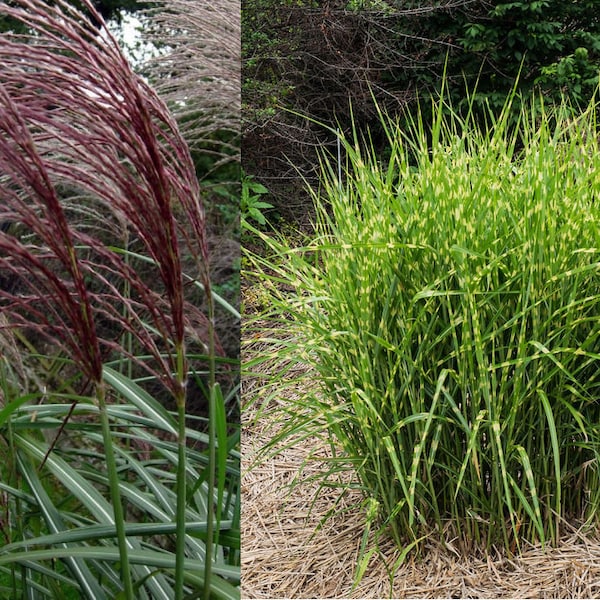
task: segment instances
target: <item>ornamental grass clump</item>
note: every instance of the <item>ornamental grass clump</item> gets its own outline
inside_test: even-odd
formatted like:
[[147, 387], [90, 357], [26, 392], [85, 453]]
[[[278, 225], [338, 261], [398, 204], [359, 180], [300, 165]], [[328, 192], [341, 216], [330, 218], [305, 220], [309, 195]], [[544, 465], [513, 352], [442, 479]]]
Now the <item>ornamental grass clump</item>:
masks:
[[[330, 442], [334, 455], [322, 476], [322, 485], [358, 485], [364, 494], [368, 528], [391, 535], [398, 545], [407, 549], [432, 536], [463, 550], [501, 548], [514, 553], [526, 542], [557, 543], [565, 523], [597, 525], [599, 504], [600, 396], [600, 222], [598, 215], [600, 165], [595, 104], [575, 118], [565, 106], [549, 112], [539, 100], [522, 112], [517, 127], [508, 127], [510, 100], [502, 114], [482, 128], [440, 102], [430, 127], [417, 118], [406, 128], [382, 115], [388, 146], [385, 160], [356, 131], [353, 139], [340, 139], [346, 162], [340, 182], [337, 161], [324, 159], [321, 189], [313, 194], [319, 213], [315, 236], [302, 248], [293, 248], [272, 236], [263, 236], [271, 257], [250, 256], [269, 295], [270, 310], [262, 313], [256, 327], [275, 324], [264, 342], [276, 345], [268, 360], [281, 361], [268, 385], [276, 398], [299, 363], [310, 367], [310, 392], [277, 403], [283, 429], [274, 441], [296, 443], [315, 434]], [[338, 475], [344, 466], [356, 473], [353, 484], [339, 484]], [[369, 552], [358, 568], [366, 567]]]
[[[0, 554], [0, 586], [10, 580], [12, 594], [55, 597], [58, 582], [69, 586], [81, 597], [181, 598], [186, 594], [227, 597], [237, 596], [236, 529], [235, 435], [227, 439], [222, 396], [215, 380], [217, 341], [213, 332], [214, 298], [210, 285], [204, 213], [199, 185], [189, 150], [165, 104], [143, 80], [134, 74], [91, 2], [16, 0], [0, 7], [0, 17], [20, 26], [0, 34], [0, 270], [0, 349], [14, 340], [50, 368], [42, 390], [25, 394], [0, 360], [0, 448], [10, 459], [3, 488], [9, 517]], [[186, 429], [186, 385], [192, 375], [192, 341], [208, 371], [209, 432], [206, 436]], [[131, 377], [134, 371], [162, 385], [176, 411], [172, 415]], [[33, 427], [26, 425], [31, 402], [51, 405]], [[203, 289], [205, 312], [188, 301], [190, 287]], [[43, 516], [43, 527], [22, 516], [35, 511]], [[63, 559], [59, 569], [48, 568], [46, 560]], [[63, 437], [61, 433], [79, 430], [82, 437]], [[52, 443], [37, 431], [55, 432]], [[206, 450], [192, 453], [189, 445], [200, 446]], [[183, 273], [183, 259], [194, 271]], [[27, 481], [26, 493], [18, 489], [21, 481]]]

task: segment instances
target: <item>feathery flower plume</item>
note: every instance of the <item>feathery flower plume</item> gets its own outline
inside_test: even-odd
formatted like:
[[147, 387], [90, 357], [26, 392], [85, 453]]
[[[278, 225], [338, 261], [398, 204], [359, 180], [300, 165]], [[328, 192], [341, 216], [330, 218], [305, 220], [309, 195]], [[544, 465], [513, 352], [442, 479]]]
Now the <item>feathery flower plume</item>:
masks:
[[[28, 33], [0, 33], [0, 274], [14, 283], [0, 289], [1, 328], [23, 328], [41, 335], [66, 351], [93, 384], [100, 417], [125, 597], [134, 598], [124, 513], [120, 497], [120, 484], [107, 409], [103, 365], [112, 352], [135, 359], [135, 354], [122, 343], [124, 332], [154, 359], [140, 362], [171, 391], [178, 409], [175, 598], [183, 598], [186, 510], [186, 470], [185, 383], [188, 371], [185, 344], [186, 324], [202, 319], [207, 333], [206, 346], [209, 355], [215, 348], [212, 324], [185, 301], [181, 256], [193, 256], [212, 315], [204, 217], [198, 183], [189, 151], [163, 101], [129, 66], [90, 0], [81, 0], [82, 12], [64, 0], [18, 0], [0, 5], [0, 17], [17, 19]], [[141, 275], [128, 251], [132, 247], [152, 263]], [[207, 542], [206, 581], [210, 575], [210, 546]]]
[[[178, 371], [174, 349], [184, 342], [186, 310], [181, 269], [181, 248], [196, 258], [201, 282], [209, 289], [207, 270], [208, 258], [200, 193], [189, 151], [166, 107], [153, 90], [131, 71], [117, 44], [104, 27], [93, 27], [88, 17], [63, 0], [50, 4], [37, 0], [20, 0], [0, 8], [0, 14], [21, 20], [31, 31], [25, 35], [2, 34], [0, 41], [0, 188], [0, 222], [17, 224], [19, 236], [0, 230], [0, 271], [10, 271], [29, 292], [0, 290], [0, 299], [12, 325], [27, 325], [65, 345], [91, 379], [100, 379], [102, 351], [118, 348], [117, 340], [99, 338], [93, 321], [98, 318], [113, 322], [115, 329], [131, 332], [155, 359], [155, 369], [173, 393], [181, 395], [180, 384], [170, 375]], [[157, 286], [150, 287], [125, 257], [112, 249], [119, 239], [89, 226], [84, 217], [92, 213], [101, 218], [100, 225], [136, 241], [155, 264]], [[97, 24], [103, 22], [89, 2], [83, 3]], [[126, 296], [115, 282], [127, 280], [130, 291]], [[85, 280], [102, 285], [86, 286]]]
[[229, 131], [237, 138], [240, 132], [241, 104], [241, 0], [221, 0], [211, 3], [192, 0], [153, 0], [156, 7], [148, 11], [153, 25], [151, 40], [164, 41], [165, 32], [169, 32], [168, 51], [160, 55], [151, 62], [150, 71], [158, 92], [172, 108], [186, 138], [192, 146], [202, 144], [204, 149], [212, 146], [217, 154], [226, 146], [230, 156], [232, 151], [234, 160], [239, 158], [239, 148], [236, 142], [229, 146], [222, 141], [211, 139], [211, 135], [219, 131]]

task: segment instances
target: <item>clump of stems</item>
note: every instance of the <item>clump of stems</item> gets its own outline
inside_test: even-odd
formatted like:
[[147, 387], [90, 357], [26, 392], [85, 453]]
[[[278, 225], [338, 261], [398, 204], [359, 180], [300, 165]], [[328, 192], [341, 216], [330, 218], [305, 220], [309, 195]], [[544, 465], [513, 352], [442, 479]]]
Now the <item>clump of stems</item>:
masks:
[[[336, 455], [322, 480], [333, 483], [343, 461], [353, 469], [368, 506], [368, 528], [375, 525], [403, 547], [435, 535], [465, 552], [478, 548], [504, 547], [508, 553], [518, 551], [523, 541], [557, 544], [564, 522], [598, 523], [600, 436], [599, 423], [600, 297], [600, 228], [597, 216], [600, 190], [600, 164], [595, 103], [576, 117], [566, 105], [550, 111], [537, 99], [524, 109], [516, 126], [509, 124], [510, 105], [483, 128], [469, 116], [461, 117], [441, 101], [429, 126], [417, 116], [407, 127], [382, 114], [380, 123], [388, 138], [384, 156], [356, 132], [353, 139], [340, 139], [346, 160], [341, 182], [335, 157], [324, 160], [321, 189], [313, 194], [319, 213], [316, 236], [299, 249], [271, 236], [262, 236], [273, 257], [251, 257], [263, 282], [270, 282], [269, 308], [258, 321], [280, 323], [283, 309], [288, 340], [277, 344], [278, 359], [310, 365], [316, 383], [308, 394], [277, 406], [285, 411], [282, 438], [317, 435], [329, 440]], [[270, 383], [280, 398], [287, 370], [282, 364]]]

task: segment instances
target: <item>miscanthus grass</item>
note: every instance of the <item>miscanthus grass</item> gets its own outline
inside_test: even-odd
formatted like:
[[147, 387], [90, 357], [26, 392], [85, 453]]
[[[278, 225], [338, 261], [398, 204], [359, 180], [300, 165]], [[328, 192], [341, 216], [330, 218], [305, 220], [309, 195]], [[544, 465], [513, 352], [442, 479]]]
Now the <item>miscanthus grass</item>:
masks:
[[221, 163], [231, 160], [239, 160], [239, 142], [241, 111], [241, 7], [240, 0], [221, 0], [212, 3], [200, 2], [193, 0], [153, 0], [147, 14], [152, 25], [145, 34], [146, 38], [163, 48], [164, 38], [169, 37], [168, 48], [152, 60], [148, 66], [149, 72], [159, 94], [172, 108], [186, 139], [192, 148], [198, 148], [204, 153], [214, 153]]
[[[322, 485], [339, 485], [337, 474], [346, 467], [355, 472], [354, 485], [363, 490], [367, 524], [359, 573], [369, 562], [366, 541], [370, 530], [390, 536], [407, 551], [432, 535], [462, 551], [500, 547], [517, 553], [525, 542], [557, 543], [565, 523], [597, 525], [599, 501], [600, 343], [600, 223], [598, 216], [600, 165], [595, 104], [575, 118], [565, 106], [549, 112], [538, 100], [523, 111], [516, 127], [506, 125], [510, 108], [483, 128], [440, 103], [429, 127], [418, 116], [407, 128], [381, 115], [388, 142], [385, 160], [357, 133], [340, 141], [345, 164], [339, 181], [337, 160], [324, 160], [321, 188], [313, 193], [318, 212], [315, 236], [299, 248], [274, 235], [262, 235], [267, 251], [246, 257], [253, 265], [249, 272], [265, 290], [265, 309], [254, 326], [253, 340], [262, 336], [276, 367], [262, 392], [278, 398], [276, 414], [283, 429], [274, 442], [300, 443], [314, 435], [330, 442], [334, 455], [320, 476]], [[310, 368], [310, 392], [285, 399], [286, 375], [300, 364]]]
[[[4, 539], [0, 552], [1, 596], [54, 597], [62, 585], [84, 598], [182, 598], [186, 596], [236, 598], [239, 579], [239, 504], [237, 500], [236, 435], [227, 436], [223, 397], [216, 380], [218, 344], [213, 327], [216, 298], [211, 289], [204, 212], [198, 180], [188, 148], [164, 102], [130, 67], [91, 2], [18, 0], [0, 5], [0, 18], [19, 25], [20, 35], [7, 30], [0, 35], [0, 376], [0, 451], [9, 459], [0, 465], [5, 516], [0, 526]], [[204, 366], [210, 416], [207, 436], [186, 428], [188, 385], [200, 360]], [[176, 408], [173, 415], [132, 378], [135, 368], [141, 382], [151, 379]], [[26, 363], [37, 360], [39, 386], [27, 390]], [[190, 301], [190, 287], [203, 291], [204, 309]], [[23, 365], [6, 360], [16, 349], [23, 351]], [[81, 436], [65, 435], [74, 428]]]

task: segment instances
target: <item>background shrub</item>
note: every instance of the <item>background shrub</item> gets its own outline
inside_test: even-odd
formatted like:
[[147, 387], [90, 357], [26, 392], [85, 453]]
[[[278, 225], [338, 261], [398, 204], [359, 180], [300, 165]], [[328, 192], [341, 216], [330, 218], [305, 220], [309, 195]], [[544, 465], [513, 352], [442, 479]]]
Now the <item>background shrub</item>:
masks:
[[[482, 119], [488, 106], [499, 112], [509, 91], [516, 85], [525, 96], [533, 90], [544, 93], [547, 102], [560, 102], [563, 95], [584, 109], [597, 86], [600, 61], [600, 26], [596, 2], [563, 2], [559, 0], [530, 0], [503, 2], [476, 0], [395, 2], [374, 0], [356, 2], [288, 0], [284, 3], [267, 0], [245, 0], [243, 13], [244, 25], [242, 33], [243, 62], [244, 168], [274, 195], [270, 201], [284, 217], [302, 223], [312, 204], [298, 180], [294, 166], [315, 186], [319, 177], [319, 147], [335, 147], [335, 136], [289, 111], [326, 123], [350, 136], [353, 122], [360, 128], [369, 128], [375, 145], [386, 146], [385, 134], [380, 129], [371, 98], [391, 113], [414, 112], [419, 98], [423, 101], [421, 111], [428, 110], [430, 96], [438, 94], [444, 71], [447, 92], [456, 111], [469, 106], [466, 90], [473, 90], [472, 99]], [[519, 118], [518, 101], [513, 102], [513, 118]]]

